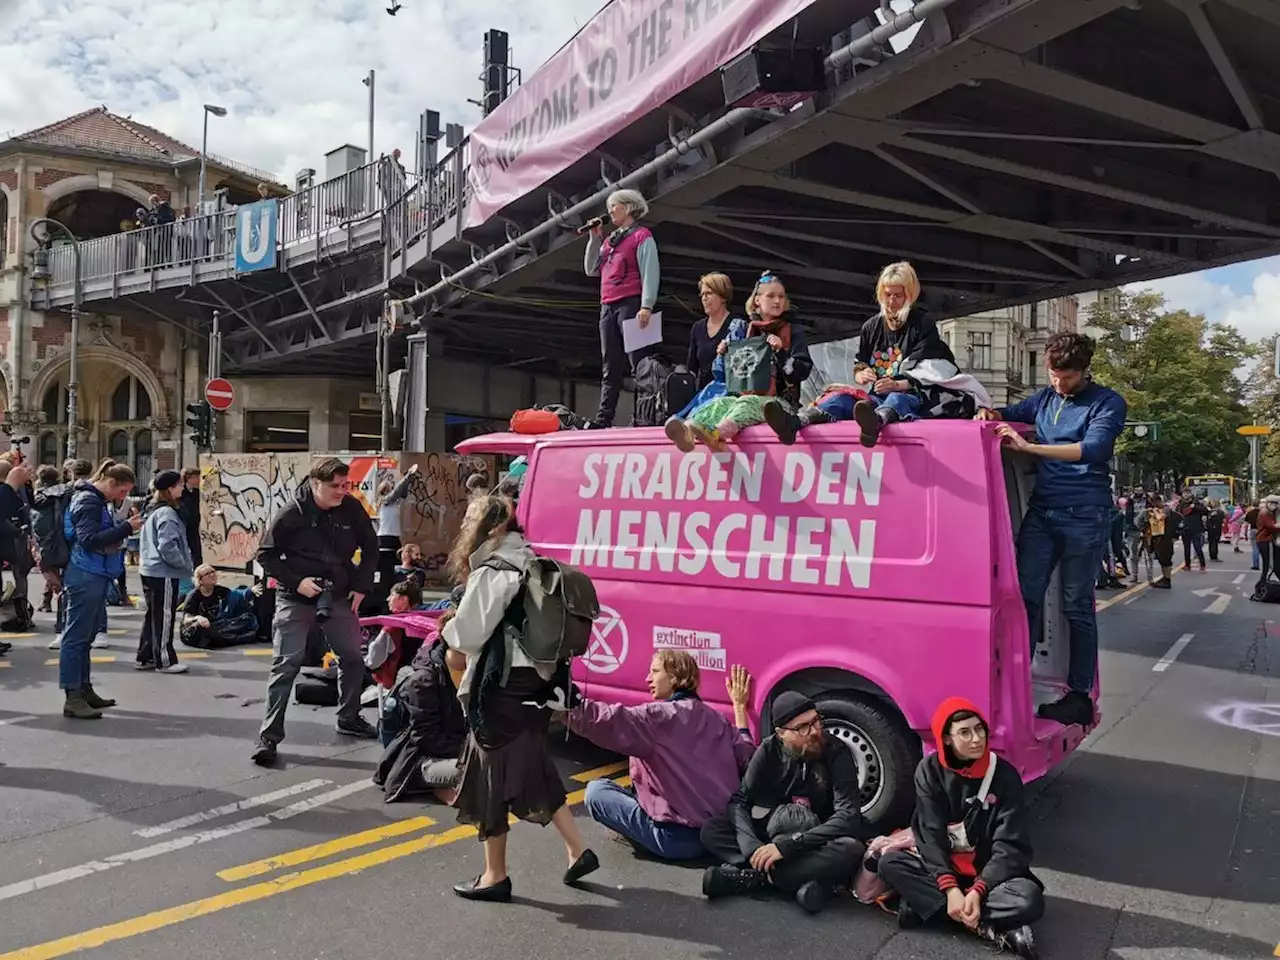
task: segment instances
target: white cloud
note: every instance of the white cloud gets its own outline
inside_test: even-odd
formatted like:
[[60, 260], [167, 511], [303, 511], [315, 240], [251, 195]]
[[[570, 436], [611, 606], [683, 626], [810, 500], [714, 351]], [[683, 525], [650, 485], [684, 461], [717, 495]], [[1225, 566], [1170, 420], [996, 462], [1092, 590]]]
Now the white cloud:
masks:
[[510, 32], [513, 63], [529, 75], [598, 11], [604, 0], [555, 0], [551, 3], [512, 3], [501, 0], [405, 0], [396, 17], [384, 12], [391, 0], [147, 0], [0, 0], [5, 25], [0, 47], [0, 138], [47, 124], [103, 103], [116, 113], [133, 117], [199, 148], [204, 103], [222, 104], [232, 112], [226, 119], [210, 118], [209, 152], [273, 172], [287, 184], [304, 165], [322, 170], [324, 153], [345, 143], [366, 146], [368, 93], [361, 81], [371, 67], [376, 70], [375, 149], [380, 154], [398, 146], [411, 164], [419, 112], [429, 107], [441, 111], [442, 122], [461, 122], [469, 128], [479, 119], [479, 109], [466, 101], [480, 98], [484, 32], [492, 27]]
[[1247, 293], [1238, 293], [1229, 286], [1215, 282], [1205, 272], [1134, 285], [1134, 289], [1151, 289], [1164, 295], [1168, 309], [1184, 309], [1189, 312], [1203, 314], [1209, 321], [1233, 326], [1250, 341], [1280, 333], [1280, 273], [1266, 269], [1275, 265], [1274, 261], [1262, 261], [1258, 266]]

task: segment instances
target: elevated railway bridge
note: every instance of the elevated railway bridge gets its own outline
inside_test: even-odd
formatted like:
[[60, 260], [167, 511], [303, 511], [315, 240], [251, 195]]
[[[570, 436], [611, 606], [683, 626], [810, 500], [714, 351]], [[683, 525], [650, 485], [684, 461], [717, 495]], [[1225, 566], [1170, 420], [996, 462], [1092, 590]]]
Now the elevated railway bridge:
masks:
[[[600, 112], [601, 139], [549, 169], [536, 187], [513, 194], [488, 144], [538, 114], [539, 78], [566, 67], [553, 58], [452, 150], [412, 178], [387, 158], [274, 203], [272, 232], [232, 209], [188, 226], [201, 241], [126, 233], [81, 243], [79, 285], [84, 309], [156, 318], [198, 333], [220, 311], [224, 373], [373, 375], [373, 343], [386, 297], [403, 301], [451, 357], [557, 375], [594, 376], [598, 369], [597, 288], [581, 271], [582, 242], [572, 229], [603, 209], [603, 198], [617, 186], [636, 186], [650, 198], [663, 269], [662, 294], [673, 352], [685, 342], [679, 324], [693, 320], [698, 274], [719, 268], [744, 288], [765, 268], [784, 274], [813, 340], [850, 336], [872, 309], [872, 280], [884, 262], [905, 257], [916, 263], [931, 307], [943, 317], [1187, 272], [1280, 253], [1280, 9], [1275, 0], [924, 0], [883, 10], [878, 0], [790, 0], [797, 12], [763, 36], [765, 43], [821, 48], [828, 69], [825, 88], [793, 106], [729, 108], [715, 64], [674, 94], [633, 115]], [[50, 283], [32, 296], [36, 308], [69, 308], [76, 294], [76, 264], [69, 246], [50, 250]], [[250, 250], [246, 227], [275, 243], [272, 269], [236, 272], [236, 246]], [[672, 3], [614, 0], [596, 20], [652, 7], [669, 17]], [[601, 36], [628, 26], [594, 21], [580, 37]], [[738, 0], [766, 12], [779, 0]]]

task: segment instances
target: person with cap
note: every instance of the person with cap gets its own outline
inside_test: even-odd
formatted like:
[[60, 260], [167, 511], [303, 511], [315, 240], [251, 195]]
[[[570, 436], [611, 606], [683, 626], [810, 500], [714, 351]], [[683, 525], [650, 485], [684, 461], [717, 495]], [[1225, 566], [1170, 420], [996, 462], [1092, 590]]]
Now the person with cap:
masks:
[[156, 670], [169, 674], [187, 673], [188, 665], [178, 662], [174, 643], [174, 626], [178, 606], [181, 600], [180, 583], [193, 577], [193, 563], [187, 537], [187, 525], [181, 513], [183, 486], [182, 474], [174, 470], [163, 470], [155, 477], [152, 497], [145, 509], [140, 544], [140, 572], [146, 608], [135, 666], [138, 670]]
[[708, 868], [703, 875], [703, 893], [708, 899], [753, 894], [771, 886], [792, 894], [809, 914], [822, 910], [833, 888], [848, 887], [872, 832], [861, 815], [857, 770], [851, 752], [836, 739], [824, 737], [823, 721], [811, 699], [795, 691], [784, 691], [775, 698], [770, 709], [773, 732], [757, 749], [725, 815], [711, 819], [702, 828], [701, 839], [708, 852], [723, 865]]

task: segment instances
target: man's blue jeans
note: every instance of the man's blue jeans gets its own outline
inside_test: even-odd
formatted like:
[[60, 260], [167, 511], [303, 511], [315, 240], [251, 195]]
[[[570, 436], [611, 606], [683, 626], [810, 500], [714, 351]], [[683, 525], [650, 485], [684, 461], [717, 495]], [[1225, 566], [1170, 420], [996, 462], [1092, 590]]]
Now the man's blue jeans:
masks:
[[603, 779], [590, 782], [585, 791], [585, 806], [593, 819], [661, 858], [674, 861], [698, 859], [706, 855], [698, 829], [676, 824], [656, 823], [640, 806], [634, 794], [610, 780]]
[[1070, 628], [1068, 685], [1073, 692], [1090, 694], [1095, 680], [1098, 646], [1094, 593], [1108, 531], [1109, 511], [1103, 507], [1048, 508], [1032, 504], [1024, 518], [1017, 540], [1017, 563], [1020, 589], [1028, 615], [1032, 652], [1042, 639], [1045, 596], [1055, 567], [1060, 568], [1063, 610]]
[[89, 573], [73, 565], [68, 565], [63, 580], [62, 602], [66, 607], [64, 627], [59, 650], [59, 686], [64, 690], [79, 690], [90, 683], [90, 645], [96, 632], [104, 628], [106, 617], [106, 597], [111, 582], [110, 578]]

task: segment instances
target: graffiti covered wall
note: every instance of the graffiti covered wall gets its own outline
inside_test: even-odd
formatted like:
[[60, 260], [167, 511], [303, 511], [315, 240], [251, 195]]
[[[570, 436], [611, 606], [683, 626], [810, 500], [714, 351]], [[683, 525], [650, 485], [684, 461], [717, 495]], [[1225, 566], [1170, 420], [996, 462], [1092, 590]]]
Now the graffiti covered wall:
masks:
[[403, 469], [407, 471], [416, 464], [418, 472], [412, 479], [401, 516], [403, 542], [417, 544], [421, 549], [431, 579], [443, 579], [447, 554], [460, 528], [466, 507], [467, 493], [465, 485], [468, 478], [476, 473], [486, 474], [491, 483], [496, 482], [494, 458], [487, 456], [462, 456], [454, 454], [429, 453], [425, 454], [405, 454], [402, 458]]
[[200, 535], [205, 561], [219, 567], [242, 568], [253, 559], [262, 536], [275, 512], [290, 502], [308, 474], [312, 457], [308, 454], [217, 454], [200, 458], [201, 480], [201, 520]]
[[[201, 538], [205, 561], [219, 567], [243, 568], [254, 559], [260, 541], [275, 513], [293, 500], [296, 490], [304, 482], [313, 463], [329, 454], [282, 453], [278, 454], [217, 454], [201, 457]], [[372, 517], [377, 513], [377, 487], [383, 479], [399, 479], [398, 463], [404, 471], [417, 464], [418, 468], [401, 509], [403, 541], [420, 545], [432, 579], [442, 579], [446, 556], [461, 524], [466, 506], [466, 480], [476, 472], [486, 474], [492, 482], [495, 478], [495, 465], [492, 457], [432, 453], [399, 455], [386, 458], [340, 455], [351, 466], [352, 491]]]

